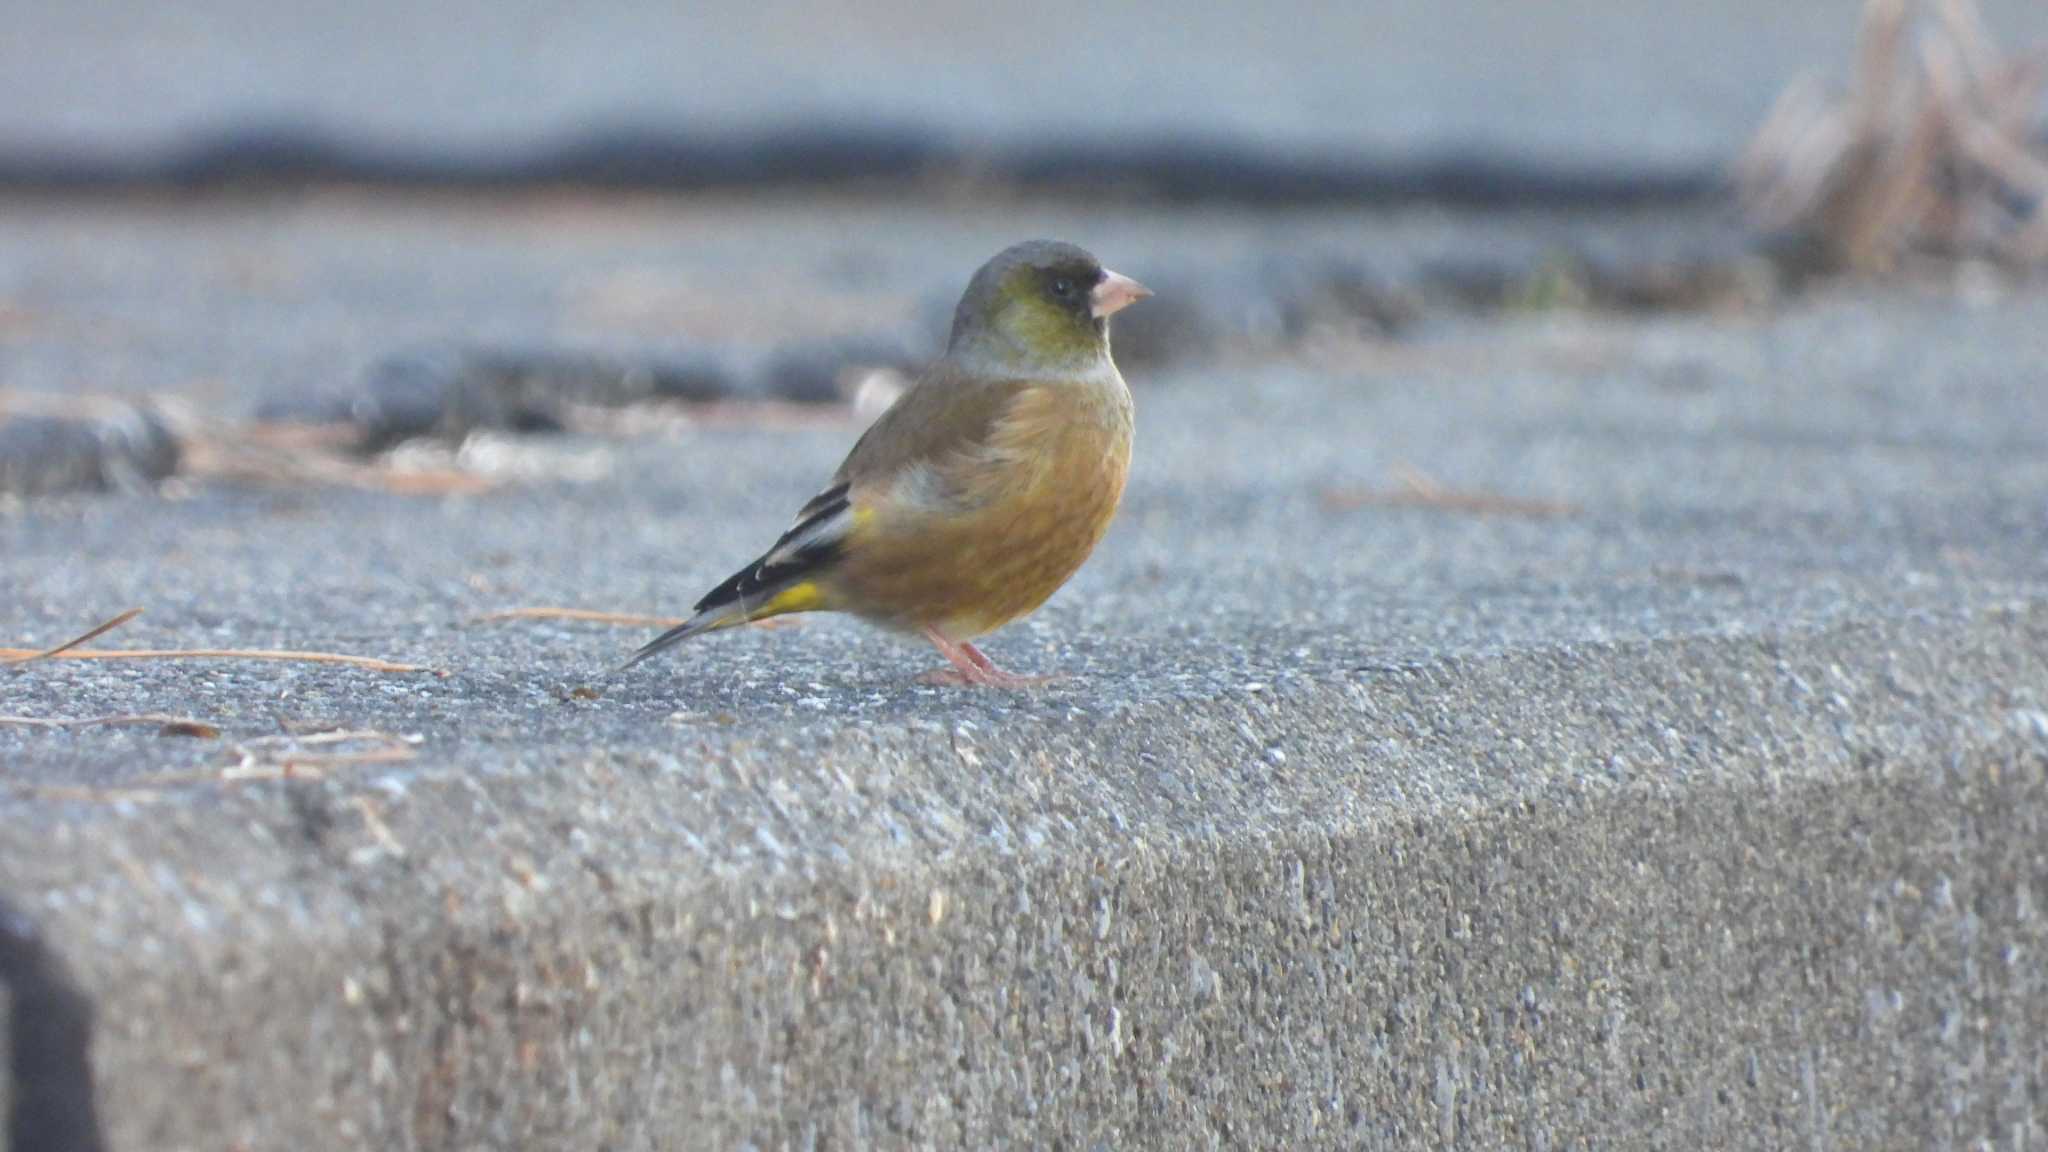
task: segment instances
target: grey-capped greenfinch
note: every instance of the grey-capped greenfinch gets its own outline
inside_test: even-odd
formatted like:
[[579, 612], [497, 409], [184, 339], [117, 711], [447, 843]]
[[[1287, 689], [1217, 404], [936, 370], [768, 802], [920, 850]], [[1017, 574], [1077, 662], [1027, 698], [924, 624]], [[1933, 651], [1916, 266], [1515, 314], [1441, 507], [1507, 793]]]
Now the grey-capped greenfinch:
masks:
[[696, 635], [795, 612], [841, 611], [927, 638], [950, 663], [933, 681], [1007, 687], [1038, 682], [1002, 671], [970, 641], [1036, 610], [1078, 570], [1107, 530], [1123, 493], [1132, 453], [1134, 403], [1110, 353], [1109, 318], [1151, 292], [1070, 243], [1030, 240], [999, 253], [976, 272], [956, 308], [946, 352], [862, 436], [826, 487], [802, 508], [791, 527], [765, 553], [702, 597], [690, 618], [637, 651], [629, 666]]

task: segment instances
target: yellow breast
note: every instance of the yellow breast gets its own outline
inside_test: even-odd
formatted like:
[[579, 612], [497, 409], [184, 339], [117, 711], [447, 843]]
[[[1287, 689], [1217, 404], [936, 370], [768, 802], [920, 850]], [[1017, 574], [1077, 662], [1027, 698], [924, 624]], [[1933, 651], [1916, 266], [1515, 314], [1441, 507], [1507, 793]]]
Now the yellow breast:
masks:
[[957, 640], [982, 635], [1036, 609], [1075, 573], [1108, 529], [1121, 498], [1132, 454], [1132, 413], [1129, 395], [1118, 378], [1112, 388], [1096, 383], [1044, 385], [1022, 392], [984, 446], [934, 466], [934, 481], [948, 491], [948, 510], [894, 515], [881, 508], [834, 577], [834, 599], [855, 612], [903, 627], [933, 626]]

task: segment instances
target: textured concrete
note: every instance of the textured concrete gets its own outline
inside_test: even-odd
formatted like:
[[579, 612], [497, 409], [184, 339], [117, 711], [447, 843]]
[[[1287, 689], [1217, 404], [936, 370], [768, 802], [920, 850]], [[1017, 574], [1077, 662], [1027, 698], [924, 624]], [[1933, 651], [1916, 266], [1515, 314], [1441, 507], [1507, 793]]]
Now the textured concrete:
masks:
[[[992, 641], [1005, 663], [1069, 678], [1026, 696], [919, 687], [933, 656], [841, 620], [717, 637], [622, 677], [607, 672], [646, 632], [476, 619], [520, 604], [676, 611], [780, 525], [858, 431], [844, 418], [725, 411], [615, 439], [575, 434], [491, 446], [502, 488], [460, 498], [183, 482], [166, 495], [33, 500], [0, 514], [0, 635], [47, 644], [132, 604], [148, 610], [106, 645], [315, 647], [413, 661], [441, 674], [266, 664], [46, 662], [0, 672], [0, 714], [48, 719], [168, 712], [217, 725], [218, 739], [131, 727], [0, 728], [0, 895], [95, 1010], [94, 1087], [110, 1148], [1357, 1147], [2030, 1147], [2043, 1140], [2048, 990], [2039, 974], [2048, 853], [2048, 295], [1976, 284], [1973, 295], [1825, 293], [1768, 316], [1429, 324], [1401, 345], [1327, 341], [1285, 360], [1240, 355], [1139, 380], [1140, 455], [1125, 513], [1095, 562], [1037, 618]], [[708, 325], [707, 288], [735, 283], [719, 252], [751, 252], [747, 299], [794, 314], [776, 283], [798, 250], [886, 252], [859, 277], [793, 282], [825, 317], [857, 304], [913, 317], [938, 268], [1020, 223], [973, 211], [695, 205], [579, 217], [581, 233], [346, 200], [236, 216], [41, 206], [0, 231], [19, 328], [7, 364], [38, 389], [81, 378], [233, 413], [318, 363], [286, 326], [349, 366], [496, 309], [564, 344], [620, 339], [618, 300], [560, 276], [621, 252], [673, 270], [653, 297]], [[1388, 222], [1156, 214], [1057, 219], [1136, 276], [1161, 252], [1226, 268], [1238, 243], [1366, 245]], [[1404, 461], [1449, 487], [1549, 503], [1474, 511], [1377, 502]]]
[[978, 732], [957, 721], [826, 735], [802, 756], [737, 738], [710, 747], [526, 755], [485, 776], [235, 790], [108, 817], [47, 809], [33, 850], [15, 823], [6, 859], [101, 990], [100, 1073], [117, 1147], [371, 1147], [985, 1145], [1002, 1140], [1075, 1146], [1873, 1147], [2039, 1138], [2039, 1071], [2048, 1012], [2039, 967], [2048, 752], [2041, 713], [2001, 699], [2048, 676], [2048, 612], [2037, 607], [1809, 635], [1567, 650], [1394, 670], [1284, 694]]

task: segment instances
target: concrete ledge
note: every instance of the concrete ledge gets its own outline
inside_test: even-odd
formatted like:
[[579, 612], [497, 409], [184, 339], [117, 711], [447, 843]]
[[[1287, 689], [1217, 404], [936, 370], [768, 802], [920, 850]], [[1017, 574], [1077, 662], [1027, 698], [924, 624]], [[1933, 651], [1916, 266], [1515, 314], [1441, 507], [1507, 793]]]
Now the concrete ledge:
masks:
[[916, 725], [841, 732], [822, 758], [731, 739], [675, 754], [556, 755], [398, 795], [326, 781], [206, 789], [149, 804], [52, 802], [0, 829], [5, 894], [69, 960], [98, 1009], [98, 1094], [114, 1148], [1051, 1146], [1056, 1147], [1866, 1147], [2035, 1142], [2048, 1040], [2042, 889], [2048, 882], [2048, 603], [2022, 602], [1813, 631], [1531, 651], [1394, 668], [1189, 709], [1157, 704], [1063, 726], [1032, 719], [985, 747], [967, 728]]
[[[526, 465], [601, 450], [602, 483], [543, 467], [471, 499], [205, 485], [173, 499], [57, 499], [0, 514], [0, 576], [10, 642], [41, 647], [136, 604], [118, 646], [300, 648], [379, 655], [446, 674], [212, 661], [38, 663], [1, 673], [0, 767], [0, 886], [12, 949], [29, 940], [93, 1010], [92, 1086], [109, 1149], [1066, 1147], [2028, 1147], [2041, 1142], [2043, 813], [2048, 813], [2048, 427], [2041, 426], [2048, 296], [1946, 298], [1856, 290], [1750, 319], [1552, 317], [1336, 350], [1326, 369], [1265, 357], [1151, 376], [1141, 389], [1143, 450], [1117, 530], [1068, 591], [995, 642], [999, 659], [1071, 678], [1023, 697], [916, 686], [928, 657], [843, 620], [727, 637], [630, 676], [604, 677], [637, 637], [573, 624], [484, 622], [523, 604], [666, 610], [721, 576], [836, 465], [856, 427], [722, 422], [663, 436], [519, 444]], [[0, 250], [46, 291], [10, 362], [31, 389], [86, 375], [150, 394], [208, 379], [211, 411], [247, 411], [266, 383], [378, 360], [402, 340], [604, 329], [565, 300], [563, 284], [611, 285], [623, 254], [651, 254], [683, 301], [726, 284], [739, 254], [806, 313], [817, 260], [852, 229], [901, 267], [828, 299], [915, 294], [1021, 227], [1010, 207], [636, 207], [570, 244], [523, 213], [353, 202], [275, 217], [231, 207], [16, 206]], [[1042, 223], [1132, 238], [1135, 271], [1175, 254], [1214, 269], [1279, 244], [1407, 261], [1540, 240], [1502, 222], [1435, 219], [1458, 243], [1348, 222], [1146, 212]], [[23, 1003], [19, 963], [5, 965], [16, 1132], [31, 1085], [85, 1086], [78, 1043], [20, 1042]], [[1384, 500], [1406, 460], [1449, 489], [1557, 502], [1569, 515], [1512, 515]], [[246, 252], [305, 293], [353, 303], [329, 310], [246, 286]], [[94, 719], [169, 712], [204, 721], [208, 740]], [[155, 269], [125, 295], [106, 269]]]

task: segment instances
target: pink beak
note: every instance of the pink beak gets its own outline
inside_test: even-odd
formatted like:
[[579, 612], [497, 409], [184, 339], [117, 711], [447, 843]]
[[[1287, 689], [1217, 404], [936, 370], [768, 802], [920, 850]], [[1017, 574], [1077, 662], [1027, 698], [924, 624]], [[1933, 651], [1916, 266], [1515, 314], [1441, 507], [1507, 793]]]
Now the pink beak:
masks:
[[1096, 318], [1107, 318], [1133, 303], [1152, 295], [1151, 291], [1136, 280], [1105, 269], [1103, 278], [1090, 292], [1091, 315]]

